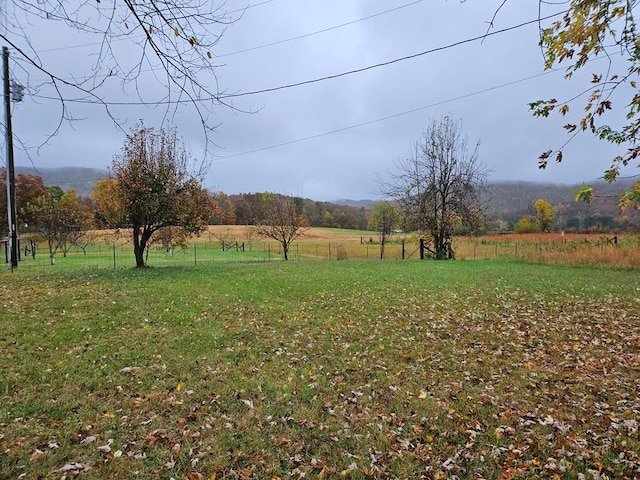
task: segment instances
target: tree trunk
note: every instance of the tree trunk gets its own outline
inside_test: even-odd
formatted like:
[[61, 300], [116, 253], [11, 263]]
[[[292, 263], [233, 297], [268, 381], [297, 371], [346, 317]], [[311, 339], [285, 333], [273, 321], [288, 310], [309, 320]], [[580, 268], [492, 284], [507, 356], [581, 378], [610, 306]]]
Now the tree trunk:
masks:
[[146, 246], [147, 240], [143, 237], [145, 237], [144, 233], [141, 233], [139, 226], [134, 226], [133, 231], [134, 254], [137, 268], [145, 268], [144, 250]]
[[50, 265], [54, 265], [55, 263], [55, 258], [54, 260], [55, 255], [55, 251], [53, 248], [53, 244], [51, 238], [47, 238], [49, 251], [50, 257]]
[[437, 260], [442, 260], [447, 258], [447, 254], [444, 239], [444, 235], [437, 234], [439, 235], [434, 235], [435, 253], [436, 253], [435, 258]]
[[141, 250], [139, 246], [134, 246], [134, 250], [136, 265], [137, 268], [143, 268], [145, 267], [144, 254], [143, 256], [144, 251], [142, 248]]
[[286, 242], [282, 242], [284, 258], [284, 260], [288, 260], [288, 256], [289, 244]]

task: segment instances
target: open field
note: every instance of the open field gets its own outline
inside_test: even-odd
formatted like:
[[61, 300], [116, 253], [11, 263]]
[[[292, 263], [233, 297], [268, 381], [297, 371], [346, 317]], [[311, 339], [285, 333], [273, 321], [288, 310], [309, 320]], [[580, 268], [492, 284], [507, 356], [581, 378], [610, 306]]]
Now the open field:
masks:
[[0, 478], [282, 479], [289, 478], [580, 478], [640, 478], [640, 289], [637, 270], [539, 265], [508, 261], [452, 262], [363, 261], [334, 262], [306, 260], [293, 262], [218, 262], [203, 266], [138, 269], [55, 268], [0, 271]]
[[[640, 235], [618, 235], [616, 244], [608, 243], [614, 234], [556, 234], [505, 235], [476, 237], [454, 237], [453, 246], [458, 260], [521, 260], [539, 263], [601, 266], [640, 267]], [[280, 260], [282, 256], [281, 246], [276, 241], [248, 237], [246, 226], [211, 226], [205, 233], [193, 239], [187, 249], [168, 252], [161, 248], [151, 247], [148, 253], [148, 265], [153, 266], [179, 266], [204, 265], [223, 260], [262, 261]], [[312, 259], [378, 259], [380, 254], [377, 235], [373, 232], [323, 228], [312, 228], [292, 244], [290, 254], [291, 260]], [[135, 264], [131, 242], [127, 236], [114, 237], [111, 231], [94, 232], [95, 242], [86, 249], [86, 253], [76, 247], [72, 248], [66, 258], [58, 251], [55, 260], [58, 268], [75, 267], [129, 268]], [[413, 235], [396, 234], [385, 247], [385, 259], [400, 259], [419, 260], [418, 239]], [[25, 254], [21, 265], [25, 267], [49, 267], [50, 263], [45, 246], [41, 243], [35, 260]], [[223, 252], [222, 241], [229, 248]]]

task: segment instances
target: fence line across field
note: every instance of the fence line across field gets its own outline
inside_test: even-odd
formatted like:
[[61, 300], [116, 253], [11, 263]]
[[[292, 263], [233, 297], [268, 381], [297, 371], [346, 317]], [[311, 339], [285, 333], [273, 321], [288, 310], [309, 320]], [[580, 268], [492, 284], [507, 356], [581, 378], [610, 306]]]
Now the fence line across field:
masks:
[[[640, 240], [634, 245], [625, 247], [606, 241], [581, 245], [577, 241], [527, 242], [491, 242], [480, 239], [463, 238], [452, 242], [456, 260], [537, 260], [550, 253], [572, 255], [580, 248], [588, 248], [591, 255], [632, 255], [634, 251], [640, 258]], [[216, 241], [200, 240], [183, 249], [150, 248], [145, 252], [147, 266], [196, 266], [222, 261], [277, 261], [283, 258], [282, 246], [276, 241]], [[45, 245], [39, 245], [36, 255], [21, 253], [19, 266], [25, 268], [50, 266], [54, 268], [81, 266], [100, 268], [131, 268], [135, 266], [132, 243], [119, 241], [109, 244], [97, 243], [84, 249], [73, 247], [64, 255], [57, 253], [52, 263]], [[297, 261], [310, 259], [321, 260], [340, 260], [361, 259], [380, 260], [380, 245], [369, 241], [324, 242], [298, 241], [292, 243], [289, 250], [290, 260]], [[407, 240], [403, 242], [390, 242], [385, 245], [384, 260], [398, 260], [415, 261], [420, 259], [418, 242]], [[8, 262], [8, 252], [4, 254]]]

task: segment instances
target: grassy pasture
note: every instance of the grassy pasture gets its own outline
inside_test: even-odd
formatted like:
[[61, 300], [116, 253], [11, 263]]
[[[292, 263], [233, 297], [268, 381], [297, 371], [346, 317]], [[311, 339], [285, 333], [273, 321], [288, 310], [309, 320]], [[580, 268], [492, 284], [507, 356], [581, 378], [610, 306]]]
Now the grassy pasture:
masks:
[[448, 262], [364, 261], [332, 262], [307, 260], [294, 262], [218, 262], [205, 266], [137, 269], [49, 268], [0, 273], [0, 478], [284, 479], [289, 478], [595, 478], [636, 478], [640, 476], [640, 287], [637, 269], [550, 266], [508, 261]]

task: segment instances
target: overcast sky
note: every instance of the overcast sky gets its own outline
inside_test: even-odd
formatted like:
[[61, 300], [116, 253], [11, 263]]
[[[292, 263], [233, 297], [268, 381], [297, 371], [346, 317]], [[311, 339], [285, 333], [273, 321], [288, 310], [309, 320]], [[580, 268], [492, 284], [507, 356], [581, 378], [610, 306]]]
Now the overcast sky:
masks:
[[[233, 11], [250, 5], [239, 20], [228, 27], [213, 53], [216, 63], [219, 88], [229, 94], [242, 94], [330, 76], [437, 49], [420, 56], [356, 73], [305, 85], [232, 98], [236, 111], [219, 106], [208, 121], [219, 126], [210, 138], [217, 146], [209, 148], [213, 160], [205, 183], [208, 188], [231, 193], [272, 191], [320, 200], [379, 198], [378, 176], [385, 177], [396, 160], [407, 157], [410, 145], [432, 120], [450, 114], [459, 119], [470, 142], [480, 141], [479, 160], [491, 170], [490, 180], [517, 180], [570, 183], [590, 181], [602, 175], [616, 151], [584, 134], [568, 144], [562, 164], [551, 163], [544, 172], [536, 167], [540, 152], [560, 147], [568, 137], [561, 127], [568, 120], [555, 116], [543, 119], [531, 117], [526, 104], [541, 98], [569, 99], [586, 87], [585, 78], [601, 67], [596, 63], [573, 81], [564, 80], [562, 71], [545, 73], [538, 41], [538, 24], [534, 23], [468, 43], [463, 41], [484, 35], [502, 0], [286, 0], [254, 1], [228, 0], [225, 9]], [[15, 151], [16, 164], [39, 168], [69, 166], [107, 168], [125, 139], [99, 105], [69, 104], [70, 112], [77, 120], [70, 125], [64, 121], [58, 134], [29, 158], [19, 145], [39, 146], [56, 127], [60, 117], [60, 102], [45, 99], [37, 74], [15, 69], [12, 77], [27, 86], [24, 102], [13, 105], [13, 129], [18, 140]], [[45, 61], [55, 65], [61, 76], [75, 75], [91, 66], [97, 46], [90, 34], [73, 35], [53, 21], [22, 25]], [[160, 126], [166, 109], [135, 104], [140, 94], [146, 102], [165, 96], [149, 72], [138, 91], [121, 83], [103, 91], [105, 100], [129, 100], [134, 104], [112, 108], [127, 129], [142, 118], [147, 126]], [[510, 0], [497, 13], [491, 33], [538, 19], [538, 0]], [[193, 107], [179, 106], [173, 120], [193, 156], [200, 159], [206, 141]], [[127, 56], [127, 46], [122, 42], [114, 49], [118, 55]], [[546, 6], [542, 16], [557, 12], [562, 6]]]

